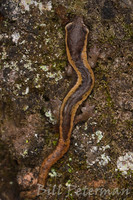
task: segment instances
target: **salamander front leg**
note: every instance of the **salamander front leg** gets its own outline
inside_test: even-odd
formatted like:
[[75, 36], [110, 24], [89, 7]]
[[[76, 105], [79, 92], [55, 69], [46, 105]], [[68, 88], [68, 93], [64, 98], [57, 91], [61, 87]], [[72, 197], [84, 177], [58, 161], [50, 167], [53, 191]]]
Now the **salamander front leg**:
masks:
[[100, 48], [99, 48], [95, 45], [92, 47], [91, 47], [88, 53], [88, 62], [92, 69], [93, 68], [97, 65], [96, 64], [97, 60], [100, 55]]

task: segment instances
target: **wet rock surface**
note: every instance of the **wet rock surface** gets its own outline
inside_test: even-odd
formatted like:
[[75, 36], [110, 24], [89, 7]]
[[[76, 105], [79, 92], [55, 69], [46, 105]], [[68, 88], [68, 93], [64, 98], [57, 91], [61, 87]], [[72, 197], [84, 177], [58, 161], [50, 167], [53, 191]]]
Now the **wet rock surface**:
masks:
[[[44, 158], [51, 153], [57, 144], [59, 135], [57, 119], [58, 114], [53, 107], [59, 107], [54, 103], [56, 99], [62, 101], [71, 86], [72, 78], [66, 75], [65, 68], [67, 64], [67, 60], [65, 48], [65, 32], [64, 28], [67, 23], [73, 20], [76, 15], [83, 15], [85, 23], [90, 30], [88, 42], [88, 50], [97, 47], [101, 51], [95, 67], [93, 69], [95, 76], [95, 86], [91, 95], [87, 100], [87, 103], [94, 108], [92, 116], [85, 122], [80, 123], [76, 125], [73, 131], [69, 152], [58, 162], [53, 166], [48, 178], [46, 189], [38, 199], [102, 199], [132, 199], [132, 193], [133, 147], [132, 143], [133, 139], [133, 62], [133, 2], [130, 0], [114, 1], [104, 0], [65, 1], [55, 0], [51, 1], [33, 0], [2, 0], [0, 3], [0, 128], [0, 199], [4, 200], [21, 199], [30, 199], [29, 197], [23, 198], [21, 194], [30, 190], [36, 182], [39, 168]], [[95, 51], [88, 55], [91, 56], [93, 62]]]

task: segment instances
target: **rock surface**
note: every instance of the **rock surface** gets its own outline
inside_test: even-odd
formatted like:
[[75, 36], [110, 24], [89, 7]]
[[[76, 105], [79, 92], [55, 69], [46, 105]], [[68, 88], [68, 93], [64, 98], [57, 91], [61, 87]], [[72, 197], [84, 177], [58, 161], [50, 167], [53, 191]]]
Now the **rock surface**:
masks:
[[[76, 15], [83, 15], [85, 23], [90, 30], [88, 44], [88, 51], [96, 45], [100, 50], [100, 54], [96, 66], [93, 70], [95, 75], [95, 86], [92, 93], [86, 102], [95, 108], [92, 116], [84, 123], [77, 124], [73, 131], [70, 149], [68, 153], [58, 162], [53, 166], [47, 181], [47, 186], [42, 196], [36, 198], [53, 200], [58, 199], [100, 199], [132, 199], [131, 191], [133, 187], [132, 175], [133, 165], [133, 147], [132, 143], [133, 139], [133, 43], [133, 2], [130, 0], [117, 1], [113, 0], [85, 0], [81, 1], [59, 0], [47, 1], [37, 0], [1, 0], [0, 5], [0, 117], [0, 178], [0, 199], [5, 200], [23, 199], [20, 194], [32, 184], [36, 183], [37, 173], [42, 161], [55, 147], [59, 138], [57, 121], [53, 114], [54, 105], [50, 104], [56, 99], [62, 101], [68, 90], [72, 80], [66, 76], [65, 69], [67, 63], [67, 59], [65, 49], [65, 32], [64, 28], [67, 23], [73, 20]], [[23, 182], [23, 177], [27, 177], [27, 182]], [[91, 56], [95, 58], [94, 52]]]

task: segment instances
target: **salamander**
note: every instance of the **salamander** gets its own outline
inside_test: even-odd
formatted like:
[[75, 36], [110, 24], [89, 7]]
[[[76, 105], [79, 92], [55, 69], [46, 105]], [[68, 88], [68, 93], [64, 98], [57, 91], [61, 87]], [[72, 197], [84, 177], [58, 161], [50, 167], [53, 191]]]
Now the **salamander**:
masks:
[[55, 149], [42, 163], [39, 174], [38, 183], [45, 186], [48, 173], [51, 167], [68, 151], [70, 144], [70, 140], [72, 132], [74, 125], [75, 116], [77, 111], [79, 107], [87, 98], [91, 92], [94, 86], [94, 75], [92, 70], [87, 60], [87, 42], [89, 30], [88, 29], [84, 23], [82, 17], [76, 17], [73, 22], [70, 23], [66, 25], [65, 29], [66, 33], [65, 41], [68, 60], [70, 64], [74, 70], [76, 74], [76, 81], [74, 85], [67, 94], [64, 99], [61, 106], [60, 111], [60, 117], [59, 132], [60, 134], [58, 143]]

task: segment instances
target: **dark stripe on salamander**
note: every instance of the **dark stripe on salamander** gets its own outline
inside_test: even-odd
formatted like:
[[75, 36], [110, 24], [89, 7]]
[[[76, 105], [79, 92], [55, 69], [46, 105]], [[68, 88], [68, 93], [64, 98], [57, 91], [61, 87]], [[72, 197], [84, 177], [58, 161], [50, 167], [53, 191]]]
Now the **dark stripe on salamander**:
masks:
[[63, 119], [62, 127], [63, 131], [63, 139], [66, 140], [68, 136], [67, 135], [68, 131], [69, 132], [71, 117], [71, 113], [73, 106], [74, 105], [82, 99], [83, 94], [84, 94], [89, 90], [90, 86], [92, 83], [92, 81], [91, 76], [89, 71], [85, 66], [84, 68], [83, 63], [82, 61], [78, 61], [77, 63], [76, 61], [76, 67], [78, 68], [82, 75], [82, 83], [77, 89], [71, 96], [66, 103], [65, 107], [64, 108], [63, 113], [62, 115], [64, 116]]

